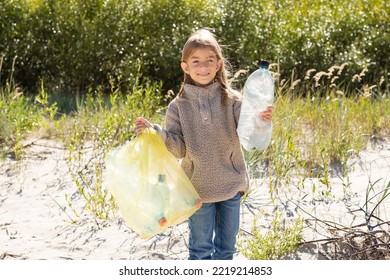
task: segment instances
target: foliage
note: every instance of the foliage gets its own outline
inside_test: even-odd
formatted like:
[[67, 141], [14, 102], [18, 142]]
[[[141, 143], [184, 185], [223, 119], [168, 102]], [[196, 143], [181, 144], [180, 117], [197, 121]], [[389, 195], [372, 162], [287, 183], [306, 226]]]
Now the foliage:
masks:
[[273, 218], [272, 224], [266, 233], [262, 232], [261, 229], [257, 223], [258, 217], [254, 219], [254, 222], [250, 237], [245, 241], [239, 239], [239, 248], [244, 256], [251, 260], [276, 260], [295, 251], [302, 238], [303, 220], [299, 219], [292, 221], [292, 225], [286, 225], [285, 221], [280, 213], [276, 213]]
[[190, 0], [156, 1], [130, 0], [0, 0], [2, 19], [0, 26], [0, 56], [4, 56], [5, 76], [9, 76], [12, 62], [16, 57], [15, 81], [30, 92], [39, 90], [40, 79], [44, 79], [48, 89], [70, 95], [85, 94], [89, 89], [107, 85], [111, 79], [125, 91], [130, 89], [140, 70], [142, 75], [153, 81], [163, 81], [164, 92], [170, 89], [176, 90], [180, 85], [182, 74], [179, 66], [181, 49], [186, 39], [193, 30], [203, 27], [212, 27], [225, 48], [225, 52], [235, 70], [254, 70], [259, 64], [260, 58], [279, 63], [280, 80], [287, 79], [294, 69], [294, 79], [303, 78], [307, 69], [326, 69], [335, 64], [350, 63], [346, 76], [349, 80], [367, 66], [369, 73], [365, 78], [370, 84], [375, 77], [383, 76], [386, 81], [380, 90], [388, 90], [390, 39], [389, 31], [390, 3], [384, 0], [319, 1], [311, 0], [300, 1], [286, 0], [214, 0], [210, 1]]
[[57, 110], [56, 104], [49, 105], [47, 101], [47, 94], [42, 84], [41, 93], [34, 99], [28, 96], [18, 87], [10, 83], [7, 83], [6, 87], [0, 88], [0, 157], [3, 158], [10, 155], [15, 158], [19, 158], [23, 157], [23, 146], [22, 142], [25, 138], [26, 134], [39, 128], [47, 128], [46, 124], [51, 121], [53, 121]]

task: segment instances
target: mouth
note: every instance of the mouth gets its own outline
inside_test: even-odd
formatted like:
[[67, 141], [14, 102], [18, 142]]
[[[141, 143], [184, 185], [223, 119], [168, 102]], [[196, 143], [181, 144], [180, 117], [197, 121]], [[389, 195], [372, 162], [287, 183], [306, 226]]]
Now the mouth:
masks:
[[209, 76], [210, 73], [198, 73], [197, 75], [201, 77], [205, 77]]

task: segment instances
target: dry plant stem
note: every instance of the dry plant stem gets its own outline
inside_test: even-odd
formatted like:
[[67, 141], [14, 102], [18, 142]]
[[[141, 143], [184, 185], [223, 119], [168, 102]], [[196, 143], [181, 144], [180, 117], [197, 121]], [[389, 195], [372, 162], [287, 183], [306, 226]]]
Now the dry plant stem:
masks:
[[0, 260], [2, 260], [6, 258], [6, 257], [19, 258], [21, 257], [21, 255], [13, 254], [6, 252], [2, 253], [0, 256]]
[[[343, 236], [330, 238], [326, 238], [313, 240], [301, 242], [298, 244], [299, 246], [317, 243], [327, 242], [328, 243], [340, 241], [344, 239], [353, 238], [357, 238], [365, 236], [366, 237], [376, 238], [382, 242], [383, 243], [387, 242], [376, 237], [376, 234], [382, 233], [388, 236], [390, 236], [388, 232], [384, 230], [378, 230], [371, 232], [366, 232], [359, 230], [355, 231], [355, 230], [350, 229], [350, 231], [343, 230], [347, 233]], [[390, 246], [390, 244], [386, 244], [386, 246]]]
[[[289, 201], [295, 205], [302, 211], [314, 219], [315, 223], [323, 223], [331, 233], [336, 235], [338, 231], [342, 233], [342, 235], [338, 237], [332, 237], [302, 242], [297, 245], [302, 246], [318, 243], [333, 245], [333, 259], [390, 259], [390, 235], [388, 230], [381, 229], [375, 230], [373, 229], [385, 225], [390, 226], [390, 221], [384, 222], [378, 217], [374, 216], [372, 212], [370, 214], [370, 218], [373, 217], [382, 222], [374, 226], [368, 227], [369, 220], [366, 219], [366, 223], [362, 223], [354, 226], [348, 227], [329, 221], [319, 219], [303, 209], [298, 205], [292, 201]], [[366, 214], [368, 213], [361, 208], [350, 212], [362, 211]], [[367, 227], [368, 231], [361, 230], [360, 227]]]

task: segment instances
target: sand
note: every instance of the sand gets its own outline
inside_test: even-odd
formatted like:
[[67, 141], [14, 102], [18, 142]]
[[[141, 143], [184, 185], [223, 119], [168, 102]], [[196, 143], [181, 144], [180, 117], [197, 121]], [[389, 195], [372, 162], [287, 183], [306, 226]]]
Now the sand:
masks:
[[[141, 239], [124, 223], [120, 216], [106, 220], [97, 219], [85, 207], [85, 202], [77, 190], [66, 162], [66, 151], [61, 144], [53, 140], [29, 140], [32, 144], [28, 149], [24, 160], [18, 161], [8, 158], [1, 162], [0, 185], [0, 259], [13, 260], [173, 260], [185, 260], [188, 256], [188, 230], [186, 222], [169, 229], [165, 232], [148, 240]], [[318, 241], [345, 236], [350, 228], [368, 231], [364, 212], [367, 192], [370, 185], [374, 185], [374, 190], [369, 192], [369, 197], [381, 192], [390, 182], [390, 142], [384, 141], [370, 146], [347, 164], [352, 168], [347, 178], [332, 177], [330, 182], [331, 190], [321, 185], [317, 179], [306, 180], [304, 185], [293, 179], [287, 188], [283, 188], [270, 194], [267, 180], [252, 180], [250, 193], [242, 205], [241, 221], [242, 239], [249, 239], [254, 217], [258, 217], [258, 224], [265, 232], [270, 225], [275, 214], [275, 209], [279, 209], [284, 221], [289, 222], [299, 217], [305, 219], [304, 240], [307, 244], [301, 247], [298, 251], [282, 258], [310, 260], [335, 258], [334, 246]], [[386, 198], [373, 213], [384, 222], [390, 222], [390, 198]], [[368, 206], [369, 213], [375, 206], [378, 196]], [[389, 231], [389, 224], [384, 224], [380, 228]], [[237, 254], [236, 259], [246, 259], [242, 254]], [[72, 209], [68, 203], [66, 197], [72, 202]], [[372, 218], [373, 226], [379, 221]]]

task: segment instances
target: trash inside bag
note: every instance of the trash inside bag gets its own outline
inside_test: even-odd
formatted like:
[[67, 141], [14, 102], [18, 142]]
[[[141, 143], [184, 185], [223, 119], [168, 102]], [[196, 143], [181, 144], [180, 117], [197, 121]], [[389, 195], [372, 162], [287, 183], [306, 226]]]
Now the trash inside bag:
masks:
[[189, 218], [196, 210], [200, 208], [202, 203], [199, 195], [173, 155], [168, 151], [162, 138], [153, 128], [147, 128], [142, 133], [132, 140], [108, 153], [106, 157], [106, 165], [108, 185], [111, 192], [127, 225], [143, 238], [147, 239], [163, 231], [170, 226], [181, 223]]

